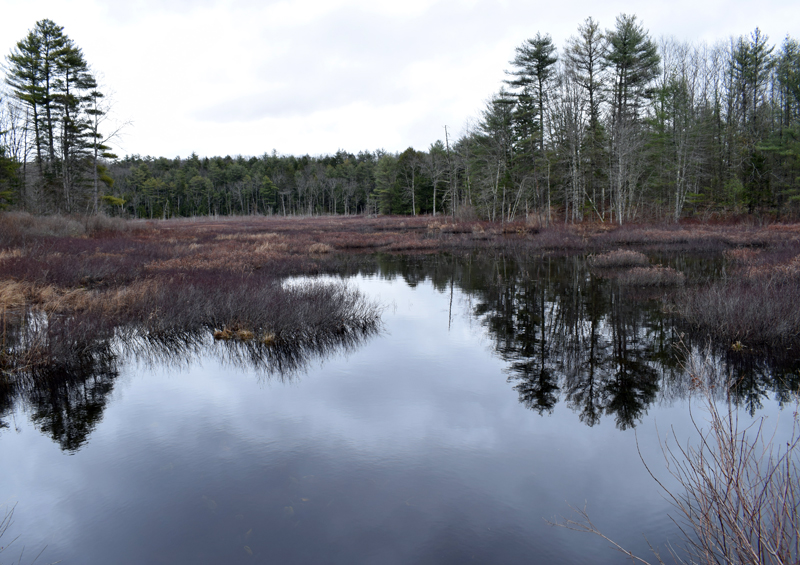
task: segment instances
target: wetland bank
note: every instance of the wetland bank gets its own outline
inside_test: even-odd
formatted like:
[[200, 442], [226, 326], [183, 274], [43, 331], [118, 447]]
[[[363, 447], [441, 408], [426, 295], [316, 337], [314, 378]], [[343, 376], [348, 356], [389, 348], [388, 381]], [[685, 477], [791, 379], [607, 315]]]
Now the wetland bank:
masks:
[[136, 222], [47, 218], [4, 214], [0, 255], [4, 338], [0, 408], [0, 456], [5, 498], [17, 502], [12, 529], [33, 555], [46, 545], [45, 559], [66, 562], [390, 562], [616, 563], [621, 558], [601, 540], [552, 527], [545, 522], [586, 501], [594, 522], [618, 542], [644, 555], [650, 543], [663, 547], [681, 534], [667, 516], [671, 510], [640, 461], [636, 443], [647, 463], [663, 461], [656, 424], [671, 428], [684, 441], [694, 436], [689, 414], [693, 382], [682, 366], [681, 351], [708, 351], [721, 373], [735, 376], [736, 387], [717, 382], [714, 394], [729, 395], [744, 422], [767, 415], [781, 437], [790, 435], [798, 381], [797, 272], [800, 231], [795, 225], [534, 228], [523, 223], [456, 222], [427, 218], [249, 218]]

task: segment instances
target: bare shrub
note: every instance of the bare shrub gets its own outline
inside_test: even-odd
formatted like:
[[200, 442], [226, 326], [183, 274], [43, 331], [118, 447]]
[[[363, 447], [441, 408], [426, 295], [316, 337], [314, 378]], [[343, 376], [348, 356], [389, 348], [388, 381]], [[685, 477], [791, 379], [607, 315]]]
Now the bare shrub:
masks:
[[460, 205], [456, 210], [454, 215], [456, 220], [463, 222], [473, 222], [478, 219], [478, 215], [474, 208], [470, 205]]
[[84, 224], [75, 219], [57, 215], [49, 216], [34, 216], [24, 212], [5, 212], [0, 215], [0, 232], [7, 237], [35, 236], [58, 237], [72, 237], [84, 235], [86, 231]]
[[[800, 562], [800, 424], [796, 409], [791, 436], [785, 442], [776, 440], [777, 428], [770, 430], [764, 416], [748, 426], [740, 426], [738, 412], [728, 393], [726, 403], [719, 403], [714, 397], [714, 389], [720, 382], [728, 390], [733, 386], [728, 375], [720, 375], [708, 349], [703, 355], [688, 355], [686, 366], [707, 417], [705, 426], [693, 412], [691, 418], [699, 439], [683, 447], [674, 431], [661, 445], [668, 473], [677, 481], [678, 487], [671, 491], [643, 460], [648, 472], [661, 488], [677, 513], [673, 518], [683, 533], [682, 544], [670, 547], [670, 551], [677, 562], [704, 564], [788, 565]], [[650, 562], [627, 550], [601, 532], [592, 522], [585, 508], [574, 510], [579, 518], [563, 520], [556, 525], [601, 536], [633, 560], [646, 564]], [[655, 549], [653, 563], [665, 563]]]
[[118, 217], [110, 217], [104, 214], [97, 214], [86, 217], [85, 222], [85, 229], [86, 233], [93, 235], [104, 232], [124, 232], [130, 230], [130, 223], [125, 219]]
[[640, 252], [630, 250], [618, 249], [599, 255], [595, 255], [590, 258], [590, 263], [593, 267], [600, 268], [614, 268], [643, 267], [649, 265], [649, 261], [646, 255]]
[[621, 274], [618, 279], [621, 284], [636, 286], [680, 286], [684, 284], [686, 278], [684, 274], [672, 268], [658, 265], [650, 267], [636, 267]]

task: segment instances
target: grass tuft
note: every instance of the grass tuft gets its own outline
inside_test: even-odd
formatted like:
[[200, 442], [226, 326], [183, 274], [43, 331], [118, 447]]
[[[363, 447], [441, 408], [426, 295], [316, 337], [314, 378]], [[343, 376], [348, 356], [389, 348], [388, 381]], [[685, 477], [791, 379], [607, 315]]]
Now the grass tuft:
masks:
[[686, 278], [684, 274], [670, 267], [666, 267], [659, 265], [648, 267], [636, 267], [626, 271], [617, 278], [621, 284], [633, 286], [681, 286], [685, 284]]
[[645, 267], [649, 265], [649, 260], [646, 255], [640, 252], [630, 250], [619, 249], [590, 257], [589, 261], [591, 266], [604, 269], [610, 268]]
[[329, 253], [333, 251], [333, 247], [327, 244], [323, 243], [315, 243], [308, 247], [308, 253], [313, 254], [325, 254]]

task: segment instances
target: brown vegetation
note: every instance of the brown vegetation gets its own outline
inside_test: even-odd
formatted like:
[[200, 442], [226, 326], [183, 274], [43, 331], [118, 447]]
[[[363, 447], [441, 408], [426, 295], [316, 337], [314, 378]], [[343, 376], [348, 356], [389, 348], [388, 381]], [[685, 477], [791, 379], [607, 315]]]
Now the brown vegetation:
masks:
[[77, 372], [100, 344], [122, 334], [158, 336], [173, 332], [206, 332], [210, 336], [269, 344], [308, 344], [326, 340], [326, 335], [340, 335], [375, 328], [380, 313], [357, 292], [339, 284], [308, 284], [285, 287], [281, 281], [285, 276], [317, 273], [331, 268], [324, 256], [333, 248], [307, 234], [276, 233], [262, 220], [257, 227], [246, 222], [133, 222], [117, 229], [98, 220], [89, 233], [82, 222], [67, 218], [36, 218], [23, 214], [0, 215], [0, 308], [4, 346], [0, 367], [5, 375], [48, 368]]
[[688, 289], [675, 300], [674, 309], [685, 319], [696, 328], [722, 339], [731, 344], [738, 343], [737, 349], [752, 348], [794, 350], [800, 345], [800, 245], [792, 239], [770, 249], [758, 250], [738, 248], [725, 253], [733, 268], [726, 279], [711, 282], [699, 288]]
[[616, 268], [641, 267], [649, 265], [649, 260], [646, 255], [640, 252], [636, 251], [622, 249], [618, 249], [613, 251], [590, 257], [590, 263], [593, 267], [602, 268]]
[[684, 284], [686, 278], [684, 274], [672, 268], [658, 265], [649, 267], [636, 267], [628, 270], [621, 274], [618, 280], [622, 284], [634, 286], [680, 286]]
[[[800, 336], [800, 299], [797, 295], [800, 245], [800, 226], [694, 225], [613, 227], [601, 224], [537, 227], [524, 222], [497, 224], [466, 218], [332, 216], [328, 217], [256, 217], [137, 221], [104, 218], [35, 217], [22, 213], [0, 214], [0, 305], [7, 336], [35, 319], [40, 321], [35, 340], [30, 336], [18, 352], [26, 351], [25, 363], [44, 362], [57, 335], [79, 349], [94, 336], [112, 335], [118, 324], [133, 324], [147, 332], [162, 332], [177, 328], [206, 328], [209, 333], [231, 331], [231, 338], [262, 343], [278, 342], [291, 334], [297, 340], [338, 327], [334, 317], [319, 320], [307, 305], [343, 298], [313, 287], [301, 293], [281, 287], [280, 281], [287, 276], [334, 272], [346, 257], [361, 253], [423, 253], [485, 249], [531, 255], [595, 252], [591, 263], [594, 267], [635, 268], [615, 274], [625, 285], [682, 285], [684, 275], [666, 267], [651, 267], [643, 251], [699, 250], [718, 249], [725, 251], [733, 271], [728, 281], [697, 289], [689, 287], [672, 308], [700, 329], [749, 344]], [[20, 366], [21, 355], [3, 353], [5, 367]], [[280, 309], [304, 313], [291, 319]], [[327, 313], [329, 306], [316, 306]]]

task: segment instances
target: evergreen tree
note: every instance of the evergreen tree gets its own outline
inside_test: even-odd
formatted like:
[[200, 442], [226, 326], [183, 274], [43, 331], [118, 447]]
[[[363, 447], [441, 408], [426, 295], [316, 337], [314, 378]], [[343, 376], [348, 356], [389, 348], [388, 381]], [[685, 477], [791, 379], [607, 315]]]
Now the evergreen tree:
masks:
[[[45, 18], [37, 23], [24, 39], [18, 42], [8, 57], [8, 70], [6, 81], [15, 97], [29, 109], [29, 129], [32, 133], [40, 184], [56, 209], [67, 211], [73, 211], [84, 207], [90, 200], [88, 188], [97, 175], [90, 169], [98, 167], [97, 159], [92, 159], [93, 147], [96, 153], [99, 134], [93, 126], [90, 111], [93, 99], [98, 99], [97, 84], [81, 51], [63, 32], [63, 28]], [[95, 194], [94, 205], [96, 210], [97, 198]]]
[[543, 153], [545, 135], [544, 110], [548, 93], [548, 88], [555, 75], [555, 65], [557, 61], [556, 48], [549, 34], [543, 36], [538, 32], [535, 37], [527, 40], [520, 46], [516, 48], [516, 56], [510, 63], [514, 69], [508, 73], [515, 78], [505, 81], [514, 89], [518, 102], [518, 115], [516, 119], [520, 132], [520, 136], [524, 139], [528, 138], [538, 143], [538, 150]]
[[648, 34], [637, 21], [634, 15], [621, 14], [616, 20], [616, 29], [607, 32], [609, 46], [606, 57], [608, 66], [614, 71], [614, 81], [612, 87], [613, 118], [615, 123], [628, 119], [638, 119], [644, 101], [651, 93], [646, 89], [659, 73], [660, 58], [656, 44], [649, 38]]
[[588, 127], [584, 128], [585, 134], [582, 153], [586, 162], [577, 161], [582, 170], [575, 172], [582, 177], [586, 195], [600, 220], [605, 217], [605, 188], [601, 165], [604, 161], [605, 137], [605, 129], [602, 122], [602, 106], [605, 100], [608, 62], [606, 56], [608, 48], [607, 38], [598, 25], [590, 16], [579, 28], [579, 35], [570, 39], [567, 45], [566, 53], [569, 75], [580, 87], [584, 91], [587, 101]]
[[619, 224], [636, 214], [636, 207], [640, 201], [638, 197], [639, 184], [643, 170], [643, 153], [644, 143], [642, 125], [640, 121], [642, 107], [651, 94], [648, 87], [659, 72], [660, 57], [656, 45], [632, 15], [621, 14], [617, 17], [615, 29], [607, 32], [609, 47], [607, 53], [608, 66], [613, 72], [612, 99], [612, 128], [609, 177], [612, 209]]
[[13, 202], [18, 189], [19, 180], [17, 175], [18, 165], [10, 158], [6, 155], [4, 146], [0, 145], [0, 210], [7, 209]]

